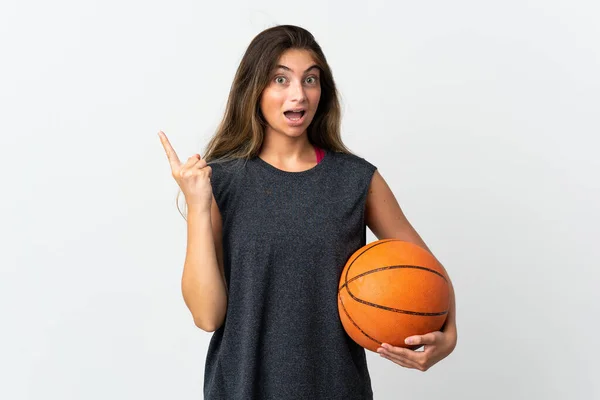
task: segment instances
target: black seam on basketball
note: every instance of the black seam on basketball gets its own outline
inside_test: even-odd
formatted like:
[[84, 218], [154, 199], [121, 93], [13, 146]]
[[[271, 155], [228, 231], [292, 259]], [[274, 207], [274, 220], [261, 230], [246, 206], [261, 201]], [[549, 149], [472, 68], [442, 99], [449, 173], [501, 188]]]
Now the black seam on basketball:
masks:
[[338, 292], [338, 296], [344, 312], [347, 317], [354, 326], [366, 337], [377, 344], [377, 345], [381, 345], [383, 343], [380, 341], [378, 341], [363, 331], [361, 327], [357, 325], [349, 314], [344, 305], [344, 303], [340, 292]]
[[373, 248], [374, 248], [380, 245], [394, 241], [396, 241], [396, 239], [391, 239], [387, 240], [384, 240], [371, 246], [364, 250], [354, 258], [346, 270], [346, 273], [344, 277], [345, 283], [346, 286], [348, 282], [348, 274], [350, 269], [356, 260], [365, 253]]
[[[375, 244], [368, 248], [364, 250], [358, 255], [357, 255], [348, 267], [344, 278], [345, 280], [346, 285], [348, 281], [348, 275], [351, 268], [354, 263], [357, 259], [368, 251], [380, 245], [394, 241], [400, 241], [396, 239], [390, 239], [388, 240], [384, 240], [380, 242]], [[350, 293], [349, 289], [348, 292]]]
[[343, 300], [341, 296], [341, 288], [346, 287], [348, 293], [353, 297], [349, 290], [347, 286], [347, 280], [348, 272], [353, 263], [363, 254], [367, 251], [376, 246], [396, 240], [397, 239], [389, 239], [376, 244], [368, 248], [363, 251], [358, 255], [357, 255], [348, 268], [346, 272], [345, 281], [346, 282], [338, 291], [338, 296], [344, 312], [347, 317], [354, 326], [366, 337], [380, 346], [383, 343], [380, 341], [378, 341], [366, 333], [361, 327], [357, 325], [349, 314], [345, 307]]
[[[348, 275], [351, 268], [355, 261], [361, 256], [368, 251], [380, 245], [394, 241], [402, 241], [397, 239], [388, 239], [390, 240], [385, 240], [370, 247], [361, 252], [352, 262], [348, 267], [344, 279], [344, 283], [338, 291], [338, 294], [343, 287], [345, 287], [349, 295], [355, 300], [366, 305], [385, 310], [400, 313], [412, 315], [425, 316], [438, 316], [442, 315], [447, 314], [448, 310], [434, 313], [425, 313], [407, 310], [397, 309], [368, 302], [357, 297], [353, 295], [348, 285]], [[422, 267], [414, 266], [410, 266], [413, 267], [428, 270], [439, 275], [437, 271], [430, 270], [426, 268]], [[391, 267], [382, 267], [378, 270], [387, 269]], [[369, 272], [362, 274], [364, 277]], [[354, 279], [358, 277], [354, 277], [350, 282]], [[402, 267], [400, 266], [393, 266], [396, 267]], [[442, 276], [444, 279], [446, 278]]]
[[365, 272], [352, 278], [341, 286], [340, 289], [355, 280], [361, 277], [377, 272], [390, 269], [418, 269], [430, 272], [435, 274], [439, 276], [447, 282], [447, 280], [445, 276], [437, 271], [426, 267], [410, 265], [395, 265], [393, 266], [388, 266], [375, 269]]
[[363, 304], [384, 310], [398, 313], [419, 316], [439, 316], [447, 314], [448, 311], [434, 312], [429, 313], [413, 311], [400, 309], [396, 309], [391, 307], [384, 306], [366, 301], [356, 297], [347, 289], [348, 293], [354, 300]]

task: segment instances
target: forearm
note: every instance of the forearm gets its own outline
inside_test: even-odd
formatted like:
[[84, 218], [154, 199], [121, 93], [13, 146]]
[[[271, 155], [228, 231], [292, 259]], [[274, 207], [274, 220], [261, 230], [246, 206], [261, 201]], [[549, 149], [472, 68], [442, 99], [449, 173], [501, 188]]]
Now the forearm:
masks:
[[184, 300], [192, 315], [196, 326], [206, 331], [214, 331], [222, 324], [225, 316], [227, 304], [227, 290], [224, 278], [218, 263], [213, 235], [210, 210], [200, 210], [192, 208], [187, 211], [187, 247], [182, 280], [182, 292]]

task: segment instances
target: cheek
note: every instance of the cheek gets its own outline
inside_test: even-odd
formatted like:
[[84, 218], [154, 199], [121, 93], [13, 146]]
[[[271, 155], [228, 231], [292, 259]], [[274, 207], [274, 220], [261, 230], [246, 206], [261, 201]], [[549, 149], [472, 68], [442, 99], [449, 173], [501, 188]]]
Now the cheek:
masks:
[[280, 95], [271, 91], [265, 91], [262, 96], [260, 102], [261, 109], [264, 115], [267, 117], [271, 114], [275, 113], [279, 113], [281, 106], [282, 101]]

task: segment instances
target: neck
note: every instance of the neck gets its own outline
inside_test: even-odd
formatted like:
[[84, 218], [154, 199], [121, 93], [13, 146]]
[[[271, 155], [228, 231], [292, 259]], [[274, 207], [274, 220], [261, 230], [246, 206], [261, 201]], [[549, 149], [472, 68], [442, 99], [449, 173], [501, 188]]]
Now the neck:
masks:
[[275, 132], [267, 131], [261, 149], [258, 156], [265, 161], [281, 169], [288, 170], [302, 170], [314, 166], [317, 160], [315, 150], [313, 146], [308, 140], [306, 132], [297, 137], [291, 137]]
[[284, 163], [289, 163], [302, 162], [307, 160], [314, 161], [315, 156], [314, 147], [308, 140], [306, 131], [301, 135], [297, 137], [291, 137], [275, 132], [268, 132], [267, 130], [259, 155], [262, 159], [268, 159]]

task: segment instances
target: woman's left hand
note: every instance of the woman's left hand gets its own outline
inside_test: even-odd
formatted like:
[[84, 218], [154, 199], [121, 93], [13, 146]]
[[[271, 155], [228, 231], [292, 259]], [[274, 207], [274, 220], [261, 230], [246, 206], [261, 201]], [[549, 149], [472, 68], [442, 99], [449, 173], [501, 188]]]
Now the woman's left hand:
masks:
[[405, 343], [411, 345], [424, 346], [423, 351], [417, 351], [405, 348], [392, 346], [386, 343], [382, 343], [382, 346], [377, 349], [377, 352], [383, 357], [403, 367], [416, 369], [425, 372], [435, 364], [449, 355], [454, 349], [456, 345], [456, 336], [442, 331], [437, 331], [421, 335], [412, 336], [405, 339]]

